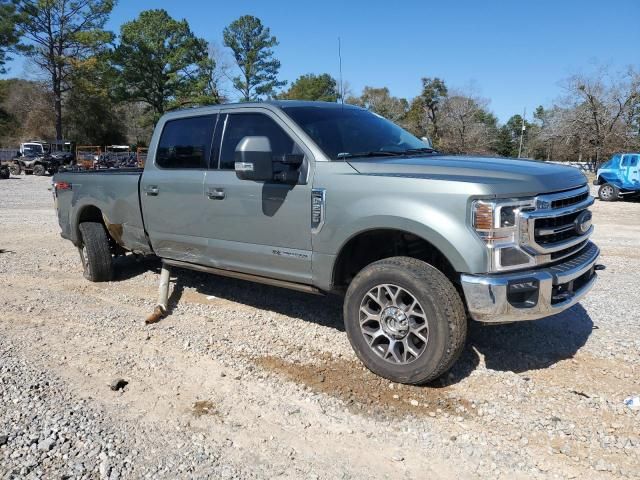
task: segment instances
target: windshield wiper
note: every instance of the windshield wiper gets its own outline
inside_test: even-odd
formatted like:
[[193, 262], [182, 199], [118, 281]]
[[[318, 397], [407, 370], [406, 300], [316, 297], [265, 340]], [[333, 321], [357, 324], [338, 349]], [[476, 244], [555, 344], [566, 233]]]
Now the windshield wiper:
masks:
[[424, 147], [422, 148], [414, 148], [405, 150], [401, 153], [406, 154], [412, 154], [427, 153], [431, 153], [435, 152], [435, 149], [428, 147]]
[[406, 153], [403, 151], [396, 152], [388, 151], [370, 151], [368, 152], [346, 153], [339, 153], [337, 156], [338, 159], [355, 158], [371, 157], [394, 156], [400, 156]]

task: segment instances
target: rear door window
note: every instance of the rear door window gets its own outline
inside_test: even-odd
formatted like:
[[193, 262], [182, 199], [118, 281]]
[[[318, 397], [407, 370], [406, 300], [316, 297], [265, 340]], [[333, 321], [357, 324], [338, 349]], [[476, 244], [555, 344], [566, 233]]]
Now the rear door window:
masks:
[[167, 169], [206, 169], [209, 163], [216, 118], [216, 114], [206, 116], [190, 117], [168, 121], [163, 128], [156, 155], [156, 166]]

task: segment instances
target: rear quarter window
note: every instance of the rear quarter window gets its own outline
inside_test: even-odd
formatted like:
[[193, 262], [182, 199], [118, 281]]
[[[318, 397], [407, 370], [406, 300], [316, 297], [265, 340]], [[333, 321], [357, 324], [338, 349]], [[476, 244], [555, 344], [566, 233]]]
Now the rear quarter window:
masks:
[[212, 139], [215, 126], [216, 115], [211, 115], [171, 120], [165, 123], [158, 146], [156, 156], [156, 166], [167, 169], [203, 169], [207, 168], [211, 154]]

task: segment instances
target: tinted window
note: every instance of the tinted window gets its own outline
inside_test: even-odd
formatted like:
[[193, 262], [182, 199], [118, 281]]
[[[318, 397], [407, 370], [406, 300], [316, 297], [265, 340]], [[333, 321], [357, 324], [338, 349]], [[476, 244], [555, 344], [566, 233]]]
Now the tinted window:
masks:
[[221, 151], [220, 160], [220, 169], [233, 170], [235, 165], [235, 150], [238, 143], [246, 136], [266, 136], [270, 140], [272, 152], [275, 157], [287, 154], [297, 153], [301, 153], [298, 147], [284, 130], [273, 120], [266, 115], [255, 113], [240, 113], [238, 114], [229, 114], [227, 119]]
[[629, 166], [631, 157], [629, 156], [624, 156], [621, 165], [622, 167]]
[[630, 161], [629, 165], [633, 167], [638, 165], [638, 156], [632, 156], [634, 157], [630, 157]]
[[193, 169], [206, 168], [210, 157], [213, 131], [215, 126], [215, 115], [179, 119], [170, 121], [165, 124], [158, 147], [156, 157], [156, 164], [160, 167], [174, 169]]
[[283, 110], [310, 136], [329, 158], [334, 159], [372, 152], [400, 152], [413, 149], [422, 149], [426, 147], [425, 143], [393, 123], [380, 116], [366, 110], [349, 106], [339, 107], [296, 107], [283, 107]]

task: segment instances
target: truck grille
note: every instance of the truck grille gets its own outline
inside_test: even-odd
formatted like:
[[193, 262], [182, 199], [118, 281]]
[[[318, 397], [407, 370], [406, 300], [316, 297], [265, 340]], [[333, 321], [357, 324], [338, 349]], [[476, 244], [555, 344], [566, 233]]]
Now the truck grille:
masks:
[[574, 222], [581, 213], [581, 211], [572, 213], [556, 217], [541, 218], [535, 220], [535, 240], [537, 244], [542, 245], [552, 244], [574, 238], [579, 235], [574, 226]]
[[552, 201], [551, 205], [552, 209], [564, 208], [581, 202], [585, 200], [589, 197], [589, 192], [584, 192], [584, 193], [574, 196], [557, 200]]
[[576, 219], [593, 204], [593, 199], [589, 194], [587, 185], [570, 191], [536, 196], [536, 208], [523, 212], [522, 217], [524, 224], [524, 230], [521, 239], [523, 247], [534, 255], [543, 255], [547, 258], [541, 262], [560, 260], [576, 253], [582, 249], [587, 243], [592, 232], [591, 228], [585, 233], [580, 232], [576, 227]]

